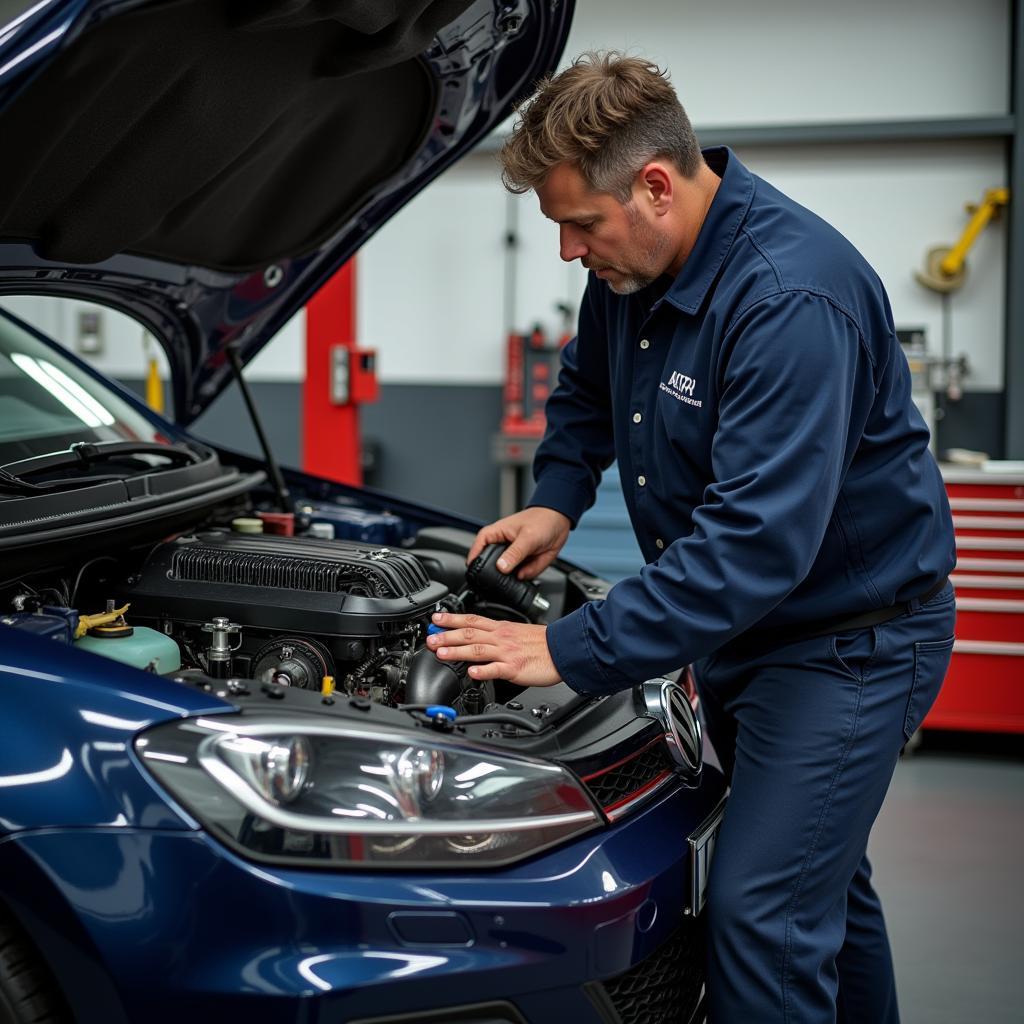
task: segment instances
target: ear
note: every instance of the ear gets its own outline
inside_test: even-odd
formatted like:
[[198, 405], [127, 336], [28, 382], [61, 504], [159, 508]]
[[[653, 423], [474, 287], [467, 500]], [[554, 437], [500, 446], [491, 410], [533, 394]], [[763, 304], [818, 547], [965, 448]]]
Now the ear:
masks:
[[642, 168], [638, 175], [638, 185], [642, 198], [658, 216], [664, 215], [672, 205], [674, 188], [673, 178], [668, 168], [662, 161], [651, 161]]

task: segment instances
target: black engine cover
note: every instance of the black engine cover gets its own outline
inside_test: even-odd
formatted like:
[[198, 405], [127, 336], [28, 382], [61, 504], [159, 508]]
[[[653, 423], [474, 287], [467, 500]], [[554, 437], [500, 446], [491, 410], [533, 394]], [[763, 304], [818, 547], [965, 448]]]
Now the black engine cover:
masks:
[[138, 579], [126, 588], [132, 617], [201, 623], [220, 615], [238, 623], [274, 631], [295, 631], [340, 637], [371, 638], [381, 636], [410, 620], [428, 615], [438, 601], [449, 593], [445, 585], [431, 580], [415, 556], [406, 551], [333, 541], [210, 531], [160, 544], [149, 556]]

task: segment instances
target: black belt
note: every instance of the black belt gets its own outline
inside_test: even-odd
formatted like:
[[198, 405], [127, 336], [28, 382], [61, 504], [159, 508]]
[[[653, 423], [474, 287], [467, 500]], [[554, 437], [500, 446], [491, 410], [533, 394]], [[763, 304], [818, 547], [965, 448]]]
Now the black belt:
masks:
[[741, 653], [751, 650], [769, 649], [832, 634], [863, 629], [886, 622], [908, 613], [937, 596], [945, 587], [949, 577], [943, 577], [923, 594], [909, 601], [874, 610], [850, 617], [842, 617], [785, 627], [748, 631], [724, 646], [729, 653]]

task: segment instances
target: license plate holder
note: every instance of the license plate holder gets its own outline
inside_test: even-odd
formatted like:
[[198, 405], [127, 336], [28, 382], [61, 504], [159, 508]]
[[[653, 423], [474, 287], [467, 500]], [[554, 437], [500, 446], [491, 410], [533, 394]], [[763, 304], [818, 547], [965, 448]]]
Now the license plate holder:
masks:
[[709, 867], [724, 814], [726, 799], [724, 797], [709, 817], [704, 820], [695, 832], [688, 837], [690, 852], [690, 871], [688, 899], [688, 905], [685, 909], [685, 915], [697, 917], [705, 906]]

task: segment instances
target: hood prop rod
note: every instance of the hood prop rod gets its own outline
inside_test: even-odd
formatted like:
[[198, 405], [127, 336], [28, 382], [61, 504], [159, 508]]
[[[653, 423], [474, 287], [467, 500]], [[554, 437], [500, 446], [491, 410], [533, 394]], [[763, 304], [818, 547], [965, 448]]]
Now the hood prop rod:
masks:
[[239, 387], [260, 443], [281, 511], [288, 513], [294, 512], [293, 502], [278, 465], [273, 455], [247, 384], [244, 380], [237, 342], [232, 342], [226, 345], [226, 351]]

